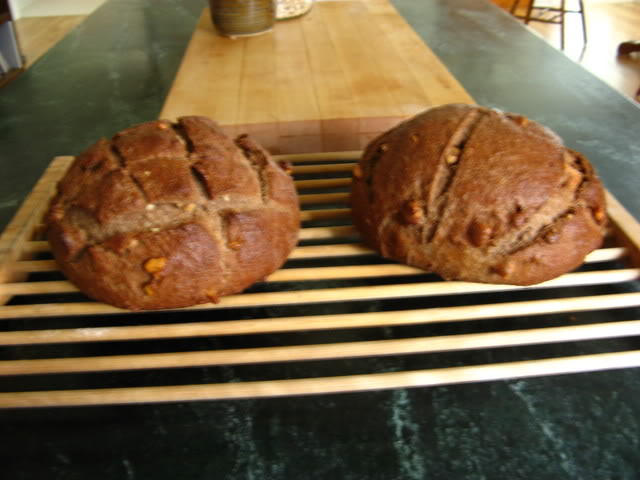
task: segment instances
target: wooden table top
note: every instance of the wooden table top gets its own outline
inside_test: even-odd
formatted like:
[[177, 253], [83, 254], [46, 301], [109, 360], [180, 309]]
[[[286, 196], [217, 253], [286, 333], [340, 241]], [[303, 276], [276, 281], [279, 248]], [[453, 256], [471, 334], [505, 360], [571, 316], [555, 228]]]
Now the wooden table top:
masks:
[[408, 25], [387, 0], [349, 0], [345, 1], [317, 1], [309, 14], [299, 18], [277, 23], [273, 31], [263, 35], [232, 39], [216, 34], [207, 9], [202, 13], [160, 117], [172, 119], [184, 115], [207, 115], [217, 120], [230, 134], [249, 133], [274, 153], [352, 150], [360, 149], [373, 137], [400, 121], [432, 106], [453, 102], [472, 103], [472, 99], [431, 50]]

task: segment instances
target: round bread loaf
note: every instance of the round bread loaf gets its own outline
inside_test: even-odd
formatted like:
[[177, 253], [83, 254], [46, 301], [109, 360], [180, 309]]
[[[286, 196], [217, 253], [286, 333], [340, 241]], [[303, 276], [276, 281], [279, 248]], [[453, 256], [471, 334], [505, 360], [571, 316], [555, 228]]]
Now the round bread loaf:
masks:
[[439, 274], [444, 278], [477, 282], [528, 285], [549, 280], [579, 266], [587, 254], [601, 245], [606, 221], [604, 191], [587, 158], [563, 146], [560, 138], [543, 126], [522, 116], [470, 105], [454, 104], [431, 109], [391, 129], [371, 142], [353, 173], [352, 204], [354, 222], [367, 243], [386, 257]]
[[289, 174], [273, 162], [267, 152], [245, 135], [233, 140], [227, 137], [212, 120], [205, 117], [181, 117], [175, 125], [167, 121], [152, 121], [123, 130], [110, 140], [100, 140], [77, 158], [61, 181], [47, 216], [48, 236], [54, 256], [65, 275], [88, 296], [116, 306], [135, 310], [183, 307], [217, 300], [222, 296], [239, 292], [270, 274], [282, 265], [296, 244], [300, 220], [299, 206], [294, 184]]

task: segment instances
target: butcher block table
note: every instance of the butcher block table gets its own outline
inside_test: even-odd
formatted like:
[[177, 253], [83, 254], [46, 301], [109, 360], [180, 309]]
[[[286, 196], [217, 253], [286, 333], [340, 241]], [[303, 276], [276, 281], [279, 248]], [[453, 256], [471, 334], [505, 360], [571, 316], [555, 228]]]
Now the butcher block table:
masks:
[[472, 103], [472, 99], [431, 50], [410, 27], [387, 0], [318, 2], [306, 17], [279, 23], [272, 33], [246, 38], [229, 38], [218, 35], [213, 27], [208, 9], [201, 16], [160, 116], [172, 119], [188, 114], [207, 115], [224, 125], [230, 134], [248, 132], [273, 153], [335, 152], [361, 149], [374, 137], [397, 123], [430, 107], [448, 103]]
[[[20, 79], [0, 92], [0, 214], [0, 413], [3, 471], [7, 478], [351, 478], [355, 479], [490, 478], [636, 478], [640, 466], [636, 448], [640, 438], [640, 347], [640, 295], [638, 254], [640, 201], [636, 196], [640, 143], [624, 130], [640, 121], [639, 109], [561, 55], [494, 6], [475, 0], [317, 1], [308, 15], [278, 24], [271, 34], [232, 39], [217, 35], [201, 0], [110, 0]], [[95, 140], [136, 122], [196, 114], [212, 116], [231, 134], [250, 133], [279, 159], [291, 161], [304, 215], [299, 244], [285, 267], [243, 294], [225, 298], [220, 303], [173, 311], [132, 314], [86, 299], [58, 273], [42, 233], [41, 216], [57, 182], [76, 154]], [[436, 276], [382, 260], [362, 245], [351, 223], [347, 201], [352, 165], [370, 138], [426, 108], [451, 102], [474, 103], [519, 112], [548, 125], [594, 162], [609, 190], [610, 229], [604, 246], [590, 255], [581, 269], [535, 288], [516, 288], [443, 281]]]

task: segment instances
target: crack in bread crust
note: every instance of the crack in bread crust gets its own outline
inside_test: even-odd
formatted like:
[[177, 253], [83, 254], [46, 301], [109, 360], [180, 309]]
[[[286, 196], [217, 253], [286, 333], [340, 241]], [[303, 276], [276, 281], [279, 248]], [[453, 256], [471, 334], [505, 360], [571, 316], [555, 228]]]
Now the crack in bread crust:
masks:
[[176, 135], [184, 144], [187, 150], [187, 159], [194, 153], [195, 149], [194, 142], [189, 136], [184, 127], [181, 123], [173, 124], [173, 122], [170, 126]]
[[189, 170], [199, 193], [199, 194], [203, 200], [211, 200], [211, 196], [209, 194], [207, 188], [207, 184], [205, 179], [203, 175], [195, 166], [191, 165]]
[[[568, 168], [567, 176], [563, 180], [557, 191], [535, 210], [528, 217], [521, 227], [515, 230], [509, 235], [501, 240], [500, 245], [492, 250], [496, 255], [509, 254], [516, 252], [535, 242], [537, 238], [553, 226], [556, 221], [567, 214], [570, 210], [574, 210], [576, 206], [576, 201], [581, 187], [585, 181], [585, 176], [579, 171], [572, 167], [570, 163], [566, 161], [567, 152], [563, 152], [563, 158], [565, 158], [565, 167]], [[550, 215], [551, 219], [536, 226], [536, 220], [540, 217], [549, 217]], [[576, 184], [568, 193], [566, 188], [571, 183]], [[569, 192], [571, 198], [567, 199], [563, 199], [563, 193], [566, 197]], [[566, 207], [568, 201], [569, 206]]]
[[229, 215], [233, 214], [233, 212], [226, 210], [218, 210], [218, 216], [220, 224], [220, 235], [223, 241], [223, 244], [227, 250], [231, 250], [230, 246], [229, 229], [230, 225], [229, 224]]
[[147, 203], [149, 202], [148, 198], [143, 186], [140, 182], [135, 176], [131, 174], [127, 167], [125, 158], [122, 154], [117, 146], [112, 143], [110, 145], [110, 151], [115, 157], [118, 161], [121, 167], [121, 171], [127, 175], [137, 187], [140, 193]]
[[[566, 148], [559, 137], [547, 128], [524, 117], [470, 105], [454, 104], [430, 109], [414, 117], [401, 128], [394, 127], [368, 145], [360, 163], [363, 176], [354, 179], [351, 198], [352, 215], [365, 243], [377, 249], [385, 257], [431, 271], [452, 280], [529, 285], [554, 278], [576, 267], [588, 253], [601, 244], [606, 215], [603, 189], [587, 159]], [[389, 146], [376, 169], [372, 181], [366, 182], [367, 167], [382, 138]]]
[[235, 144], [239, 147], [243, 154], [243, 156], [247, 161], [256, 174], [260, 185], [262, 202], [266, 204], [271, 195], [269, 184], [265, 176], [265, 169], [268, 163], [264, 153], [257, 148], [251, 141], [247, 135], [241, 135], [235, 140]]
[[564, 153], [571, 157], [572, 161], [565, 164], [580, 176], [580, 180], [573, 192], [573, 197], [568, 207], [555, 216], [551, 221], [537, 229], [535, 233], [511, 245], [506, 248], [508, 255], [521, 251], [540, 241], [552, 233], [560, 230], [559, 226], [565, 221], [571, 218], [579, 208], [585, 206], [580, 198], [581, 194], [593, 180], [593, 172], [587, 167], [582, 158], [573, 151], [568, 150]]
[[125, 169], [123, 170], [127, 175], [136, 186], [147, 204], [149, 203], [149, 200], [147, 195], [142, 185], [138, 179], [127, 170]]
[[122, 169], [126, 169], [126, 162], [124, 157], [116, 145], [113, 144], [113, 142], [109, 142], [109, 147], [111, 152], [117, 160], [119, 164]]
[[[448, 193], [454, 181], [458, 169], [462, 168], [463, 157], [466, 145], [471, 138], [475, 130], [486, 115], [486, 110], [478, 108], [469, 112], [462, 120], [458, 128], [451, 137], [443, 150], [438, 162], [438, 168], [429, 189], [427, 208], [429, 213], [423, 235], [425, 243], [431, 243], [435, 236], [441, 223], [448, 204]], [[453, 164], [449, 164], [447, 160], [452, 148], [456, 148], [459, 152], [457, 161]]]

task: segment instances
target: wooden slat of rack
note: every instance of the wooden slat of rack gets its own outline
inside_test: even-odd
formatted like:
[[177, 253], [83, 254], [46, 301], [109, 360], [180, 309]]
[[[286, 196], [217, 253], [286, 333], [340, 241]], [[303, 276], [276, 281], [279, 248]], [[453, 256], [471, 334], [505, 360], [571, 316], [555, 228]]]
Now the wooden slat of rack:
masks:
[[332, 188], [342, 187], [346, 187], [350, 186], [352, 181], [351, 178], [336, 178], [332, 179], [323, 179], [301, 180], [297, 180], [293, 182], [298, 190], [309, 189]]
[[[561, 299], [403, 311], [307, 317], [296, 317], [162, 325], [149, 325], [97, 328], [0, 332], [0, 344], [8, 345], [174, 338], [210, 335], [251, 334], [284, 331], [360, 328], [471, 320], [552, 313], [604, 310], [640, 306], [640, 293]], [[422, 353], [473, 348], [486, 348], [637, 335], [640, 331], [640, 321], [573, 326], [510, 332], [507, 336], [500, 332], [444, 337], [306, 346], [278, 347], [274, 349], [246, 349], [228, 352], [193, 352], [170, 354], [57, 359], [8, 362], [0, 363], [0, 373], [17, 374], [147, 368], [311, 360], [365, 356]], [[468, 284], [461, 282], [430, 282], [432, 283], [325, 289], [238, 295], [224, 299], [219, 307], [284, 304], [508, 291], [519, 287]], [[305, 278], [358, 278], [370, 276], [413, 275], [423, 273], [406, 266], [385, 264], [381, 265], [356, 265], [344, 267], [290, 268], [275, 272], [269, 281], [298, 281]], [[609, 202], [615, 238], [626, 246], [601, 249], [589, 254], [588, 262], [616, 260], [630, 253], [632, 258], [637, 258], [639, 236], [633, 220], [614, 199]], [[0, 308], [0, 318], [15, 318], [26, 316], [105, 314], [123, 312], [112, 307], [94, 303], [71, 303], [67, 304], [11, 306]], [[534, 288], [555, 288], [631, 281], [640, 278], [640, 269], [623, 269], [570, 274]], [[291, 258], [321, 258], [329, 256], [372, 255], [372, 251], [357, 243], [299, 247], [293, 253]], [[0, 295], [75, 292], [69, 282], [33, 282], [0, 284]], [[37, 218], [29, 217], [29, 228], [22, 227], [17, 252], [24, 256], [49, 251], [46, 242], [29, 241], [30, 229], [37, 228]], [[358, 235], [352, 226], [303, 228], [300, 239], [331, 238]], [[9, 265], [20, 273], [56, 268], [53, 261], [20, 261]], [[309, 194], [301, 197], [301, 202], [316, 203], [345, 202], [346, 194]], [[349, 209], [304, 211], [308, 219], [348, 216]], [[298, 188], [322, 188], [328, 186], [326, 181], [311, 180], [298, 182]], [[333, 378], [310, 379], [317, 389], [325, 389]], [[323, 171], [323, 165], [300, 167], [302, 173]], [[260, 388], [278, 388], [282, 381], [260, 383]], [[307, 163], [329, 159], [322, 156], [305, 156]], [[61, 175], [71, 158], [58, 160]], [[626, 352], [612, 358], [607, 368], [613, 366], [619, 357], [629, 358]], [[127, 399], [120, 403], [130, 403], [129, 389], [118, 389]], [[30, 392], [25, 392], [5, 395], [18, 395], [19, 401], [29, 398]], [[213, 305], [190, 307], [195, 310], [218, 308]], [[344, 163], [327, 168], [347, 169], [352, 167]], [[49, 193], [58, 179], [49, 176]], [[492, 366], [464, 367], [472, 372]], [[55, 404], [66, 392], [54, 392]], [[216, 393], [227, 385], [211, 385]], [[386, 388], [382, 381], [375, 388]], [[167, 401], [162, 395], [155, 401]], [[377, 373], [365, 378], [377, 378]], [[171, 396], [171, 390], [162, 391]]]
[[349, 193], [336, 193], [332, 194], [309, 194], [299, 195], [300, 203], [302, 205], [312, 204], [317, 203], [347, 203], [349, 199]]
[[[11, 264], [19, 258], [29, 258], [28, 254], [23, 254], [20, 249], [28, 239], [34, 228], [38, 225], [52, 195], [55, 188], [55, 183], [64, 173], [70, 164], [69, 157], [59, 157], [54, 159], [37, 183], [12, 220], [0, 236], [0, 283], [21, 281], [25, 278], [22, 272], [11, 268]], [[10, 298], [0, 295], [0, 307]]]
[[283, 154], [273, 155], [274, 160], [278, 162], [281, 161], [288, 161], [296, 164], [317, 162], [330, 160], [339, 161], [358, 160], [362, 155], [362, 150], [355, 150], [353, 151], [319, 152], [307, 153]]
[[[299, 235], [299, 240], [338, 239], [348, 237], [359, 237], [359, 232], [351, 225], [343, 226], [317, 227], [305, 227], [300, 230]], [[620, 259], [627, 254], [625, 247], [610, 247], [594, 251], [587, 255], [584, 262], [603, 261], [608, 261]], [[25, 241], [21, 248], [21, 253], [29, 255], [35, 253], [39, 253], [50, 252], [50, 247], [48, 241], [39, 240]], [[294, 250], [294, 254], [300, 249], [304, 249], [309, 248], [304, 246]], [[356, 250], [354, 254], [359, 254], [360, 250]], [[345, 252], [345, 256], [352, 253]]]
[[[371, 254], [373, 250], [356, 243], [314, 246], [304, 246], [295, 248], [290, 255], [290, 259], [320, 257], [345, 256]], [[339, 227], [318, 227], [301, 229], [300, 240], [333, 238], [343, 236], [354, 236], [358, 234], [353, 226], [341, 226]], [[612, 247], [597, 250], [587, 255], [585, 262], [592, 262], [611, 261], [619, 259], [626, 255], [626, 249], [622, 247]], [[27, 254], [50, 252], [48, 241], [31, 241], [23, 243], [22, 252]], [[17, 267], [22, 271], [32, 271], [23, 267]], [[42, 262], [42, 266], [46, 266], [54, 264]]]
[[613, 234], [618, 244], [628, 248], [632, 265], [640, 265], [640, 225], [636, 220], [609, 191], [605, 191], [609, 220], [613, 225]]
[[640, 366], [640, 351], [621, 352], [503, 363], [487, 365], [445, 368], [432, 370], [422, 370], [315, 378], [199, 385], [186, 385], [79, 390], [0, 393], [0, 408], [111, 405], [135, 403], [195, 401], [203, 400], [253, 398], [339, 393], [410, 387], [418, 387], [488, 381], [501, 379], [543, 376], [634, 367]]
[[35, 225], [41, 221], [41, 217], [48, 205], [48, 201], [52, 194], [58, 181], [69, 167], [73, 157], [64, 156], [54, 158], [49, 166], [38, 181], [31, 192], [15, 215], [12, 220], [0, 236], [0, 267], [4, 263], [9, 250], [15, 251], [15, 247], [19, 246], [17, 242], [26, 240], [26, 236], [30, 234]]
[[[345, 237], [353, 237], [359, 235], [356, 229], [353, 226], [350, 225], [346, 226], [318, 227], [304, 228], [300, 230], [299, 237], [300, 240], [327, 239]], [[50, 247], [48, 241], [29, 241], [24, 243], [21, 251], [28, 254], [35, 253], [50, 252]], [[617, 249], [622, 251], [622, 248]]]
[[300, 240], [323, 239], [336, 238], [354, 236], [358, 236], [359, 234], [356, 229], [351, 225], [346, 226], [320, 227], [306, 228], [300, 229], [299, 238]]
[[[376, 264], [372, 265], [357, 265], [333, 267], [293, 268], [277, 270], [264, 281], [271, 282], [285, 282], [309, 280], [348, 279], [379, 277], [420, 275], [428, 273], [420, 269], [400, 264]], [[67, 281], [41, 281], [37, 282], [21, 282], [0, 284], [0, 295], [27, 295], [78, 292], [77, 287]], [[18, 263], [21, 272], [46, 271], [56, 271], [57, 267], [54, 261], [26, 261]], [[619, 259], [624, 255], [625, 250], [621, 248], [610, 248], [593, 252], [585, 261], [588, 262]], [[368, 254], [373, 252], [363, 247], [346, 245], [343, 251], [339, 246], [333, 246], [334, 255], [340, 251], [348, 252], [349, 255]], [[308, 252], [310, 258], [332, 256]], [[321, 252], [326, 247], [301, 247]], [[305, 258], [303, 255], [296, 258]]]
[[[375, 255], [374, 251], [360, 244], [338, 244], [336, 245], [324, 245], [299, 247], [293, 250], [288, 259], [304, 259], [359, 256]], [[27, 273], [42, 272], [50, 272], [60, 270], [54, 260], [27, 260], [13, 263], [10, 267], [17, 272]], [[621, 247], [614, 247], [610, 248], [597, 250], [588, 255], [585, 259], [585, 263], [592, 263], [618, 260], [622, 258], [627, 254], [627, 250]], [[46, 252], [49, 248], [35, 251]], [[45, 244], [47, 242], [30, 242], [32, 243]], [[319, 268], [318, 273], [324, 271]], [[320, 277], [316, 279], [328, 278], [326, 277]], [[2, 288], [0, 283], [0, 293]]]
[[[225, 297], [217, 304], [205, 304], [188, 307], [181, 310], [199, 310], [215, 308], [250, 307], [311, 303], [339, 302], [448, 295], [510, 291], [521, 289], [537, 289], [605, 284], [633, 281], [640, 278], [640, 269], [632, 268], [616, 270], [575, 273], [566, 275], [544, 283], [527, 287], [519, 287], [507, 285], [489, 285], [453, 281], [357, 287], [341, 287], [337, 288], [261, 293], [248, 293]], [[68, 316], [124, 313], [133, 313], [106, 304], [90, 302], [74, 303], [21, 305], [11, 305], [0, 308], [0, 320], [30, 317]]]
[[341, 209], [334, 209], [312, 210], [305, 210], [300, 212], [301, 221], [333, 220], [344, 219], [351, 219], [351, 209], [347, 208], [343, 208]]
[[[284, 152], [361, 148], [365, 141], [404, 118], [428, 106], [452, 102], [472, 102], [471, 98], [386, 0], [347, 0], [317, 4], [310, 15], [277, 27], [273, 34], [234, 41], [213, 34], [207, 12], [203, 13], [161, 116], [172, 118], [184, 114], [210, 114], [234, 135], [246, 130], [269, 148]], [[237, 383], [43, 392], [0, 393], [0, 407], [117, 404], [349, 392], [375, 389], [434, 385], [640, 366], [640, 350], [555, 359], [391, 373]], [[640, 320], [451, 336], [218, 351], [13, 361], [0, 362], [0, 373], [7, 375], [99, 371], [315, 360], [439, 352], [640, 335]], [[264, 333], [426, 324], [585, 311], [590, 312], [640, 306], [640, 292], [401, 311], [224, 321], [0, 332], [0, 345], [27, 345]], [[205, 311], [231, 307], [295, 304], [517, 291], [519, 287], [436, 281], [432, 282], [247, 294], [227, 297], [218, 305], [204, 305], [184, 309]], [[28, 273], [56, 269], [53, 261], [29, 262], [30, 254], [49, 251], [45, 242], [31, 241], [49, 195], [71, 158], [55, 160], [57, 170], [48, 170], [42, 181], [48, 190], [14, 225], [12, 237], [0, 237], [0, 271], [12, 275], [0, 280], [0, 304], [4, 295], [75, 292], [70, 282], [15, 282]], [[616, 260], [628, 255], [634, 268], [574, 273], [532, 288], [555, 288], [554, 296], [562, 296], [560, 288], [587, 285], [606, 285], [637, 280], [640, 276], [640, 227], [611, 196], [608, 204], [617, 246], [592, 252], [587, 262]], [[274, 273], [268, 281], [289, 281], [422, 274], [411, 267], [387, 264], [312, 268], [287, 268]], [[0, 318], [12, 318], [129, 313], [106, 305], [91, 302], [81, 303], [0, 306]], [[281, 156], [276, 160], [293, 160], [295, 174], [349, 173], [361, 152], [352, 151], [327, 155]], [[314, 194], [313, 190], [350, 187], [351, 178], [295, 180], [302, 205], [346, 204], [347, 193]], [[356, 243], [296, 248], [292, 259], [372, 255], [372, 251]], [[358, 236], [352, 226], [305, 228], [301, 230], [301, 240]], [[349, 219], [350, 209], [304, 210], [303, 221]], [[193, 83], [203, 84], [198, 91], [192, 89]], [[162, 311], [148, 317], [162, 318]], [[208, 78], [204, 84], [193, 79]]]
[[66, 343], [160, 339], [208, 336], [245, 335], [285, 332], [404, 326], [503, 318], [587, 311], [596, 311], [640, 306], [640, 292], [629, 293], [502, 303], [396, 311], [272, 318], [170, 324], [80, 328], [0, 332], [0, 345], [12, 345]]
[[[392, 264], [377, 265], [361, 265], [330, 267], [296, 268], [281, 269], [275, 272], [263, 281], [268, 282], [286, 282], [310, 280], [351, 279], [378, 277], [421, 275], [427, 273], [422, 270], [404, 265]], [[21, 282], [0, 284], [0, 295], [23, 295], [44, 294], [77, 292], [79, 290], [69, 281], [41, 281], [39, 282]]]
[[8, 360], [0, 362], [0, 375], [24, 375], [158, 369], [269, 363], [322, 360], [378, 356], [419, 354], [452, 351], [474, 350], [484, 348], [497, 348], [634, 336], [640, 335], [640, 320], [611, 323], [567, 326], [454, 335], [418, 338], [351, 342], [326, 344], [247, 348], [212, 351], [203, 351], [60, 358], [50, 358], [30, 360]]
[[[326, 257], [324, 258], [347, 256], [370, 255], [374, 254], [373, 250], [357, 244], [347, 244], [343, 245], [326, 245], [317, 246], [299, 247], [290, 254], [289, 259], [305, 259]], [[28, 273], [39, 272], [49, 272], [58, 271], [59, 268], [54, 260], [27, 260], [13, 263], [11, 269], [16, 272]]]
[[[275, 272], [265, 279], [266, 282], [285, 282], [310, 280], [349, 279], [396, 276], [405, 276], [425, 274], [423, 270], [403, 265], [393, 264], [375, 265], [361, 265], [330, 267], [296, 268], [282, 269]], [[21, 282], [0, 284], [0, 295], [27, 295], [77, 292], [79, 290], [69, 281], [40, 281], [38, 282]]]
[[318, 173], [320, 172], [327, 173], [352, 172], [355, 163], [338, 163], [340, 164], [316, 165], [307, 165], [293, 166], [292, 170], [294, 174], [301, 174]]
[[[287, 258], [292, 259], [326, 258], [348, 256], [374, 255], [374, 251], [360, 244], [338, 244], [336, 245], [324, 245], [296, 247]], [[29, 260], [16, 262], [11, 265], [12, 269], [18, 272], [38, 272], [57, 271], [58, 267], [54, 260]], [[47, 242], [38, 242], [37, 248], [43, 248], [36, 251], [45, 252], [50, 250], [44, 248]], [[612, 252], [615, 256], [617, 252]]]

